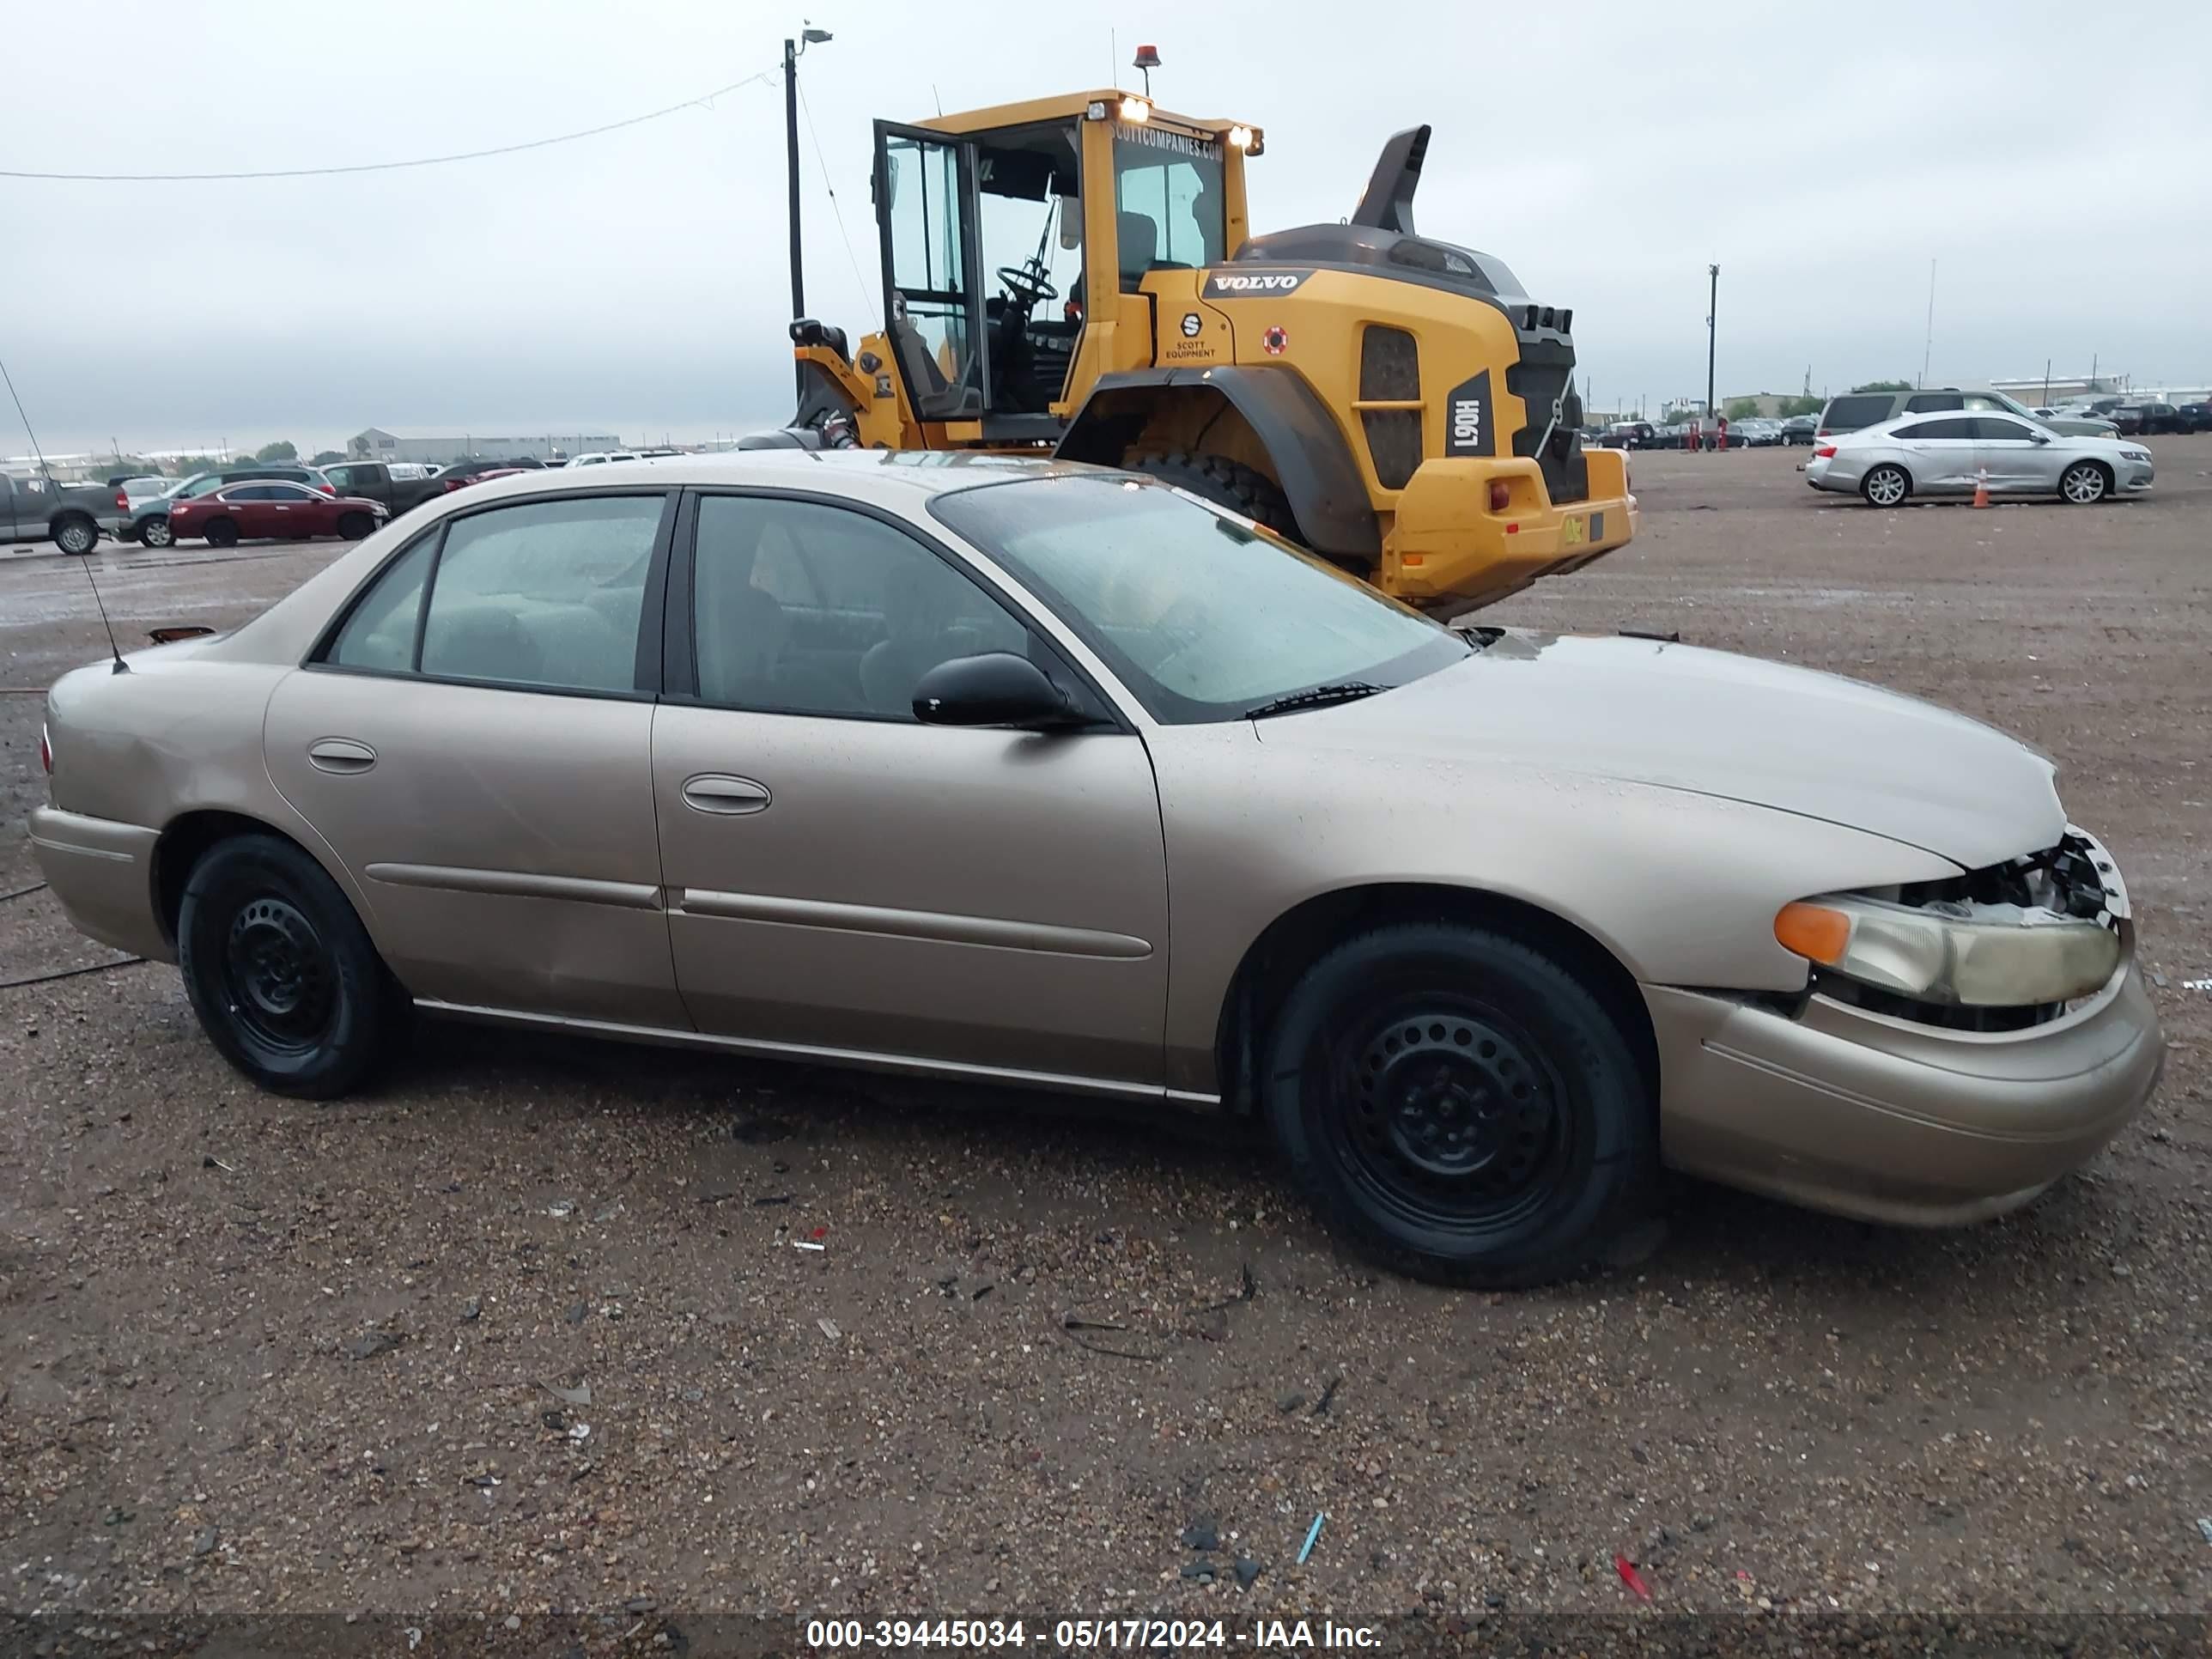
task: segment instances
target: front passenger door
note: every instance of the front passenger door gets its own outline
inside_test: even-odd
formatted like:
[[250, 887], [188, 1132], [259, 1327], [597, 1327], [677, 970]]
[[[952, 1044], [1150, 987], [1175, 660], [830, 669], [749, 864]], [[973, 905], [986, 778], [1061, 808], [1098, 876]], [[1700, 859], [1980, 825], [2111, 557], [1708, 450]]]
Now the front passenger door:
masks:
[[2034, 434], [2039, 429], [2009, 416], [1983, 414], [1972, 416], [1977, 435], [1977, 465], [1986, 470], [1991, 490], [2014, 493], [2050, 493], [2057, 489], [2060, 462], [2055, 446], [2047, 441], [2038, 442]]
[[[1160, 1084], [1168, 956], [1165, 864], [1157, 791], [1145, 744], [1004, 603], [949, 554], [897, 525], [845, 506], [760, 493], [698, 495], [690, 547], [680, 538], [671, 589], [666, 694], [654, 720], [652, 771], [677, 980], [698, 1028], [778, 1053], [923, 1061], [941, 1069], [1156, 1092]], [[1049, 732], [923, 726], [911, 713], [915, 682], [939, 661], [991, 650], [1024, 651], [1103, 716], [1095, 729]]]

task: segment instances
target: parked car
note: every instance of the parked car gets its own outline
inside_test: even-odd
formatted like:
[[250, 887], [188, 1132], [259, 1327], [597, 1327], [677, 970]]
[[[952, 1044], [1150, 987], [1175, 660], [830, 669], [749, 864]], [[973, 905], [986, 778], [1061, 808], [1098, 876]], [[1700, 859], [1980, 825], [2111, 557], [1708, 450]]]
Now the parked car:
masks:
[[2181, 434], [2190, 429], [2190, 423], [2176, 405], [2158, 401], [2115, 406], [2109, 416], [2119, 433], [2125, 435], [2148, 435], [2159, 434]]
[[169, 505], [167, 531], [175, 540], [203, 536], [211, 545], [229, 547], [244, 539], [270, 538], [303, 540], [323, 536], [338, 536], [349, 540], [362, 540], [385, 522], [389, 512], [381, 502], [361, 497], [336, 496], [306, 484], [283, 480], [262, 479], [231, 483], [205, 494], [178, 499]]
[[2066, 435], [2117, 436], [2113, 424], [2099, 415], [2072, 414], [2043, 418], [2004, 393], [1988, 388], [1941, 387], [1901, 392], [1848, 393], [1831, 398], [1820, 416], [1815, 432], [1816, 440], [1886, 422], [1904, 415], [1942, 412], [2002, 412], [2028, 420], [2038, 420], [2050, 430]]
[[173, 538], [170, 519], [175, 504], [209, 495], [235, 483], [257, 480], [282, 480], [304, 484], [326, 494], [334, 493], [322, 471], [311, 466], [276, 463], [252, 464], [195, 474], [173, 483], [161, 495], [132, 500], [127, 503], [127, 515], [119, 537], [155, 549], [169, 546]]
[[564, 465], [570, 469], [582, 468], [622, 461], [630, 461], [642, 459], [640, 452], [624, 451], [613, 452], [590, 452], [572, 458]]
[[125, 514], [116, 504], [118, 492], [99, 484], [65, 485], [46, 477], [19, 477], [0, 473], [0, 544], [15, 544], [52, 540], [63, 553], [82, 556], [94, 551], [101, 534], [118, 534], [125, 522]]
[[1806, 466], [1806, 482], [1815, 489], [1858, 493], [1875, 506], [1897, 507], [1912, 497], [1971, 495], [1984, 476], [1991, 495], [2057, 495], [2068, 502], [2087, 506], [2112, 495], [2142, 494], [2154, 483], [2153, 459], [2148, 449], [2116, 439], [2056, 434], [2030, 418], [1982, 413], [1972, 416], [1907, 416], [1818, 444]]
[[1649, 422], [1637, 421], [1616, 423], [1606, 428], [1602, 441], [1605, 447], [1634, 450], [1653, 447], [1656, 428]]
[[2199, 401], [2183, 404], [2178, 406], [2178, 413], [2185, 423], [2185, 429], [2191, 432], [2201, 432], [2212, 430], [2212, 402]]
[[1781, 441], [1786, 446], [1809, 446], [1814, 442], [1820, 418], [1815, 415], [1805, 414], [1785, 418], [1781, 423]]
[[323, 468], [325, 477], [337, 493], [380, 501], [393, 518], [445, 493], [446, 488], [428, 468], [417, 465], [367, 461], [334, 464]]
[[1730, 447], [1771, 447], [1781, 442], [1779, 421], [1763, 417], [1753, 417], [1731, 423], [1729, 428], [1728, 438]]
[[2017, 1207], [2094, 1153], [2145, 1102], [2165, 1054], [2114, 860], [2063, 811], [2050, 760], [1978, 721], [1830, 675], [1647, 640], [1443, 629], [1238, 519], [1140, 475], [998, 458], [981, 470], [871, 452], [673, 459], [594, 488], [539, 473], [461, 492], [398, 523], [242, 627], [70, 673], [46, 702], [50, 800], [30, 814], [30, 839], [52, 890], [79, 929], [118, 948], [176, 963], [210, 1042], [259, 1086], [318, 1099], [354, 1090], [395, 1044], [406, 1004], [428, 1013], [1255, 1115], [1325, 1216], [1395, 1267], [1458, 1283], [1526, 1285], [1577, 1270], [1640, 1220], [1662, 1165], [1872, 1220], [1957, 1224]]

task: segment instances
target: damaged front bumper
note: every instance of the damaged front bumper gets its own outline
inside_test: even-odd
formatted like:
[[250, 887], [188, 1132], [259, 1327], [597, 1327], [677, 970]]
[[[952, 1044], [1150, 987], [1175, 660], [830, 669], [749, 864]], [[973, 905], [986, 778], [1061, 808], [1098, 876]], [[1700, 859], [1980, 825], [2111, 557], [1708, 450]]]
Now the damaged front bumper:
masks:
[[2103, 987], [2065, 1006], [2017, 1010], [2018, 1024], [1969, 1030], [1897, 999], [1871, 1002], [1848, 985], [1818, 979], [1798, 1005], [1669, 987], [1643, 988], [1661, 1052], [1662, 1149], [1668, 1164], [1683, 1171], [1820, 1209], [1888, 1224], [1964, 1224], [2017, 1207], [2087, 1160], [2140, 1110], [2154, 1090], [2166, 1057], [2163, 1036], [2133, 953], [2130, 905], [2118, 870], [2095, 840], [2072, 828], [2059, 849], [2083, 907], [2120, 933], [2126, 951]]

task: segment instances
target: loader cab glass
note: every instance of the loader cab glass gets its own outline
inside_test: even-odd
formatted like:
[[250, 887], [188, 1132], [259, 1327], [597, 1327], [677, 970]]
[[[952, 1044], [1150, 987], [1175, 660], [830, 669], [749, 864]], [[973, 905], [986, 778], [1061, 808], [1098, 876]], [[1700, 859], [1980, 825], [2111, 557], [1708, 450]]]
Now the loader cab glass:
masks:
[[1084, 257], [1079, 124], [1069, 120], [985, 132], [974, 139], [988, 368], [988, 404], [996, 412], [1043, 414], [1060, 394], [1082, 327]]
[[1119, 284], [1122, 292], [1136, 292], [1150, 270], [1198, 269], [1223, 261], [1226, 255], [1226, 211], [1219, 143], [1123, 123], [1117, 127], [1113, 144], [1116, 198]]
[[916, 410], [925, 420], [979, 416], [983, 409], [981, 317], [975, 278], [976, 230], [971, 206], [972, 155], [968, 147], [939, 135], [877, 123], [876, 197], [884, 270], [888, 331], [898, 368]]

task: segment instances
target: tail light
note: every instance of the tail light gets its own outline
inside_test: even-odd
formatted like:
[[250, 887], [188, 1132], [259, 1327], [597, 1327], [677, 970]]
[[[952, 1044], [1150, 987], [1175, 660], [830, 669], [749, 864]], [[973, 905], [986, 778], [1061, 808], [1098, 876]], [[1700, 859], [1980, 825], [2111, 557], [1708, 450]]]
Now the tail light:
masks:
[[43, 770], [49, 775], [52, 770], [52, 753], [49, 734], [46, 726], [42, 721], [40, 742], [40, 757]]
[[1814, 451], [1814, 457], [1817, 459], [1832, 459], [1837, 453], [1837, 447], [1833, 445], [1818, 445]]
[[1814, 434], [1816, 438], [1826, 438], [1831, 435], [1830, 429], [1823, 428], [1817, 429]]
[[115, 497], [115, 505], [118, 510], [128, 510], [128, 495], [126, 490], [118, 487]]
[[337, 494], [335, 487], [328, 483], [325, 483], [315, 487], [326, 496], [335, 497]]
[[1488, 495], [1490, 512], [1501, 513], [1507, 510], [1510, 504], [1510, 489], [1505, 480], [1493, 479], [1489, 483]]

